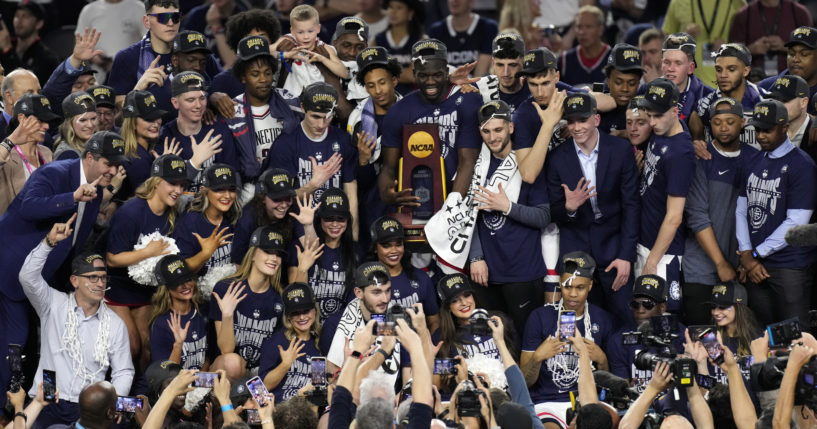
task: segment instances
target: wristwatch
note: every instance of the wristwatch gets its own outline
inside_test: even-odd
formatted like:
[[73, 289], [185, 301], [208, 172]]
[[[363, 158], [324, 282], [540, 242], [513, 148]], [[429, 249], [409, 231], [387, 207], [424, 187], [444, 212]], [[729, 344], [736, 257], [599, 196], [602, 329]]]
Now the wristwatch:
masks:
[[761, 257], [757, 251], [755, 250], [757, 249], [752, 249], [751, 251], [751, 255], [753, 258], [754, 259], [760, 259]]
[[115, 194], [117, 190], [112, 184], [109, 184], [106, 188], [111, 194]]
[[0, 142], [0, 147], [6, 148], [5, 149], [9, 152], [11, 152], [11, 150], [15, 145], [15, 144], [11, 139], [7, 137]]
[[473, 263], [485, 260], [483, 256], [477, 256], [469, 259], [469, 263]]

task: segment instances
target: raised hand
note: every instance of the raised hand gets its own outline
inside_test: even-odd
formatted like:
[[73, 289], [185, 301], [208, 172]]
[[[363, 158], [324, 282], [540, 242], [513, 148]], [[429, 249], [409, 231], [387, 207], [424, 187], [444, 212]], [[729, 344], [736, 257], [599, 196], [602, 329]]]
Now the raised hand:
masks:
[[190, 320], [186, 321], [188, 322], [182, 326], [181, 319], [182, 315], [171, 310], [169, 321], [168, 319], [167, 323], [174, 337], [174, 344], [183, 344], [186, 339], [190, 324]]
[[306, 194], [301, 198], [295, 197], [295, 200], [298, 206], [298, 213], [290, 212], [289, 214], [302, 225], [306, 226], [314, 224], [314, 216], [316, 211], [320, 205], [320, 203], [315, 203], [311, 194]]
[[95, 57], [95, 56], [104, 54], [105, 53], [101, 50], [95, 48], [100, 39], [102, 33], [93, 28], [85, 28], [84, 33], [77, 32], [75, 35], [75, 43], [71, 57], [79, 62], [88, 61]]
[[653, 376], [648, 385], [652, 389], [659, 393], [664, 391], [672, 383], [673, 375], [668, 364], [663, 361], [661, 361], [656, 364]]
[[[566, 97], [565, 91], [554, 91], [547, 108], [543, 109], [539, 104], [534, 101], [530, 101], [532, 102], [542, 123], [542, 127], [548, 124], [552, 127], [555, 127], [561, 119], [563, 114], [563, 104]], [[557, 130], [553, 129], [554, 135]]]
[[223, 297], [220, 297], [216, 292], [212, 292], [212, 296], [215, 298], [220, 310], [222, 314], [227, 315], [234, 314], [238, 304], [245, 299], [249, 295], [243, 293], [246, 288], [246, 286], [237, 281], [233, 281], [229, 286]]
[[317, 160], [311, 156], [309, 158], [312, 165], [312, 179], [310, 180], [317, 189], [329, 181], [340, 169], [342, 165], [342, 156], [336, 152], [322, 165], [318, 165]]
[[[182, 151], [181, 147], [180, 142], [173, 138], [169, 140], [166, 136], [163, 143], [163, 151], [161, 155], [172, 154], [177, 156], [181, 155]], [[155, 150], [151, 150], [151, 154], [156, 158], [158, 158], [161, 156]]]
[[324, 245], [320, 243], [318, 237], [307, 238], [305, 237], [303, 244], [303, 251], [301, 248], [296, 246], [297, 252], [298, 267], [304, 271], [308, 271], [311, 266], [322, 256]]
[[306, 355], [301, 352], [305, 346], [305, 343], [297, 337], [293, 337], [290, 342], [289, 347], [285, 350], [279, 345], [277, 345], [281, 359], [285, 367], [291, 367], [294, 362], [299, 358]]
[[117, 168], [117, 172], [114, 176], [111, 181], [112, 186], [117, 189], [121, 188], [122, 184], [127, 176], [127, 170], [121, 165]]
[[103, 176], [101, 175], [91, 183], [82, 184], [77, 188], [73, 194], [73, 199], [75, 203], [82, 202], [88, 202], [94, 200], [97, 196], [97, 187]]
[[229, 226], [223, 228], [219, 230], [220, 225], [216, 225], [211, 235], [206, 238], [202, 238], [199, 234], [194, 232], [193, 234], [197, 240], [203, 252], [208, 255], [212, 255], [219, 247], [226, 245], [230, 243], [229, 239], [235, 234], [229, 232]]
[[472, 78], [467, 78], [477, 65], [476, 60], [474, 62], [462, 65], [455, 69], [455, 71], [449, 75], [449, 79], [451, 83], [455, 85], [462, 86], [469, 84], [478, 82], [480, 78], [476, 77]]
[[19, 124], [17, 128], [9, 135], [9, 139], [17, 145], [24, 144], [33, 141], [38, 141], [44, 136], [39, 134], [41, 130], [40, 121], [33, 115], [25, 117]]
[[193, 167], [200, 168], [203, 164], [214, 156], [222, 151], [222, 135], [220, 134], [213, 135], [215, 129], [212, 129], [207, 132], [201, 142], [202, 143], [197, 143], [195, 136], [190, 136], [193, 155], [190, 160]]
[[487, 188], [483, 186], [479, 186], [479, 189], [475, 193], [475, 200], [480, 204], [477, 208], [480, 210], [490, 210], [505, 213], [509, 212], [511, 208], [511, 203], [506, 193], [503, 188], [501, 183], [499, 183], [497, 192], [492, 192]]
[[595, 186], [590, 187], [590, 181], [582, 177], [574, 189], [570, 190], [566, 184], [561, 185], [565, 193], [565, 207], [568, 212], [573, 212], [577, 211], [579, 207], [592, 197], [596, 196]]
[[159, 65], [161, 55], [157, 55], [148, 68], [138, 81], [134, 88], [136, 90], [145, 90], [153, 84], [159, 86], [163, 86], [167, 77], [163, 66]]
[[357, 134], [357, 144], [359, 155], [359, 165], [364, 166], [368, 165], [372, 155], [374, 149], [376, 145], [376, 135], [372, 135], [364, 131], [362, 131]]

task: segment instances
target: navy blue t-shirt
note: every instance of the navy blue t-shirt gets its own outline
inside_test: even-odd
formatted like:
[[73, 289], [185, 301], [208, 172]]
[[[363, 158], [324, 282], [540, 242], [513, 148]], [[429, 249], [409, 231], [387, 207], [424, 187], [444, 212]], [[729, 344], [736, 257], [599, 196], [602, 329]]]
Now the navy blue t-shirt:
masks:
[[511, 109], [512, 113], [528, 99], [531, 95], [530, 91], [527, 84], [524, 81], [520, 90], [514, 93], [506, 93], [499, 90], [499, 99], [507, 103]]
[[232, 72], [232, 68], [229, 68], [222, 71], [213, 77], [210, 87], [208, 89], [208, 95], [217, 92], [222, 92], [227, 94], [232, 99], [245, 92], [245, 86], [236, 78]]
[[[261, 225], [257, 225], [257, 219], [253, 203], [249, 203], [244, 208], [241, 216], [234, 226], [233, 231], [231, 257], [232, 262], [240, 265], [249, 249], [249, 243], [253, 231]], [[295, 223], [288, 214], [286, 218], [270, 224], [276, 227], [280, 230], [289, 226], [289, 231], [281, 231], [284, 235], [284, 239], [291, 239], [294, 235], [295, 230], [294, 225]], [[287, 264], [288, 260], [283, 260], [282, 263]]]
[[[480, 210], [478, 214], [477, 229], [484, 258], [488, 268], [490, 283], [508, 283], [525, 282], [544, 277], [547, 271], [541, 253], [540, 229], [527, 226], [498, 211], [488, 211]], [[546, 176], [543, 168], [533, 184], [522, 183], [517, 203], [522, 205], [532, 207], [548, 203]], [[503, 161], [491, 155], [488, 176], [492, 175]], [[524, 253], [519, 251], [525, 249]]]
[[[211, 236], [214, 232], [215, 226], [208, 220], [203, 212], [195, 212], [191, 211], [186, 213], [177, 221], [173, 236], [179, 249], [179, 255], [186, 259], [196, 255], [202, 250], [195, 233], [204, 238]], [[217, 248], [211, 257], [206, 261], [204, 265], [197, 274], [202, 276], [205, 275], [210, 268], [230, 264], [232, 245], [229, 239], [227, 243]], [[223, 222], [218, 227], [219, 231], [226, 227], [229, 230], [225, 233], [230, 235], [233, 231], [233, 225]]]
[[[166, 137], [169, 141], [175, 138], [179, 144], [182, 151], [179, 156], [186, 160], [191, 159], [193, 155], [192, 142], [192, 138], [195, 138], [197, 144], [202, 144], [205, 136], [210, 130], [214, 130], [212, 136], [214, 138], [219, 135], [221, 136], [221, 152], [216, 154], [206, 161], [200, 166], [200, 170], [195, 179], [189, 183], [185, 191], [191, 194], [195, 194], [199, 189], [201, 182], [201, 173], [208, 167], [214, 163], [223, 163], [236, 167], [238, 163], [236, 152], [236, 145], [232, 133], [222, 120], [218, 120], [212, 125], [203, 124], [200, 131], [196, 135], [190, 136], [183, 135], [179, 130], [177, 123], [177, 118], [162, 126], [159, 140], [163, 143]], [[161, 155], [164, 148], [157, 146], [156, 151]]]
[[[462, 343], [462, 350], [444, 344], [441, 351], [447, 351], [447, 358], [452, 358], [458, 356], [462, 356], [467, 359], [473, 358], [478, 355], [482, 355], [490, 359], [501, 360], [500, 354], [492, 335], [479, 336], [475, 335], [471, 332], [471, 325], [462, 325], [457, 328], [457, 332]], [[440, 332], [439, 328], [432, 336], [432, 342], [436, 344], [440, 339]]]
[[391, 300], [404, 308], [411, 308], [414, 304], [420, 302], [423, 306], [423, 312], [428, 316], [439, 314], [439, 308], [436, 296], [436, 291], [432, 282], [428, 275], [424, 271], [414, 268], [415, 280], [410, 279], [405, 270], [398, 275], [391, 278]]
[[[181, 363], [182, 369], [201, 369], [205, 362], [207, 351], [207, 319], [193, 307], [190, 312], [181, 316], [180, 322], [182, 327], [190, 323], [185, 341], [182, 346]], [[171, 311], [157, 317], [151, 327], [150, 336], [150, 342], [151, 362], [161, 362], [166, 360], [170, 357], [175, 339], [173, 334], [168, 324], [171, 316]]]
[[[653, 134], [645, 155], [645, 161], [641, 176], [640, 186], [641, 204], [641, 225], [639, 243], [647, 248], [651, 249], [655, 243], [659, 230], [666, 214], [667, 200], [668, 196], [686, 197], [695, 172], [695, 157], [690, 135], [685, 131], [670, 137], [660, 136]], [[670, 255], [682, 255], [684, 250], [684, 241], [685, 237], [684, 228], [679, 227], [666, 253]]]
[[442, 102], [438, 104], [428, 104], [422, 98], [419, 91], [412, 92], [400, 100], [388, 110], [383, 123], [381, 142], [382, 147], [403, 148], [403, 124], [438, 123], [441, 148], [441, 155], [444, 159], [446, 180], [450, 183], [457, 170], [458, 162], [457, 149], [479, 149], [482, 143], [479, 128], [477, 113], [482, 104], [482, 97], [476, 93], [463, 94], [458, 92], [451, 95], [449, 90], [449, 96]]
[[[538, 380], [530, 388], [530, 394], [534, 404], [549, 402], [570, 402], [568, 391], [577, 391], [578, 375], [578, 356], [572, 352], [563, 352], [546, 361], [542, 362]], [[552, 306], [544, 306], [536, 309], [531, 313], [526, 324], [522, 345], [522, 352], [533, 352], [550, 336], [559, 335], [557, 330], [559, 315], [558, 310]], [[575, 324], [584, 337], [588, 337], [585, 327], [584, 319], [589, 312], [593, 340], [602, 350], [606, 350], [608, 344], [613, 335], [613, 320], [609, 314], [591, 303], [587, 303], [585, 315], [577, 318]]]
[[[605, 352], [607, 356], [610, 368], [610, 372], [617, 376], [631, 381], [639, 392], [643, 392], [650, 380], [652, 379], [653, 371], [649, 370], [639, 370], [635, 367], [634, 362], [635, 357], [638, 352], [646, 347], [642, 345], [623, 345], [623, 332], [630, 332], [639, 330], [634, 324], [615, 332], [607, 345]], [[683, 353], [684, 333], [687, 327], [680, 323], [678, 323], [678, 337], [673, 343], [678, 353]]]
[[334, 153], [340, 153], [343, 159], [341, 169], [314, 193], [313, 198], [315, 202], [319, 201], [320, 197], [325, 190], [331, 188], [342, 188], [342, 185], [356, 180], [355, 173], [358, 162], [357, 149], [351, 145], [350, 135], [331, 125], [320, 140], [314, 140], [306, 135], [302, 125], [295, 128], [294, 132], [282, 134], [275, 142], [275, 150], [269, 150], [269, 168], [283, 168], [295, 179], [295, 187], [299, 188], [306, 185], [312, 178], [312, 165], [309, 157], [314, 157], [318, 165], [322, 165], [329, 160]]
[[[756, 247], [765, 241], [783, 222], [787, 216], [787, 210], [793, 209], [814, 210], [817, 203], [815, 196], [814, 187], [817, 182], [817, 169], [813, 160], [802, 149], [794, 148], [780, 158], [772, 158], [768, 156], [758, 157], [757, 162], [749, 166], [746, 178], [739, 195], [747, 198], [747, 217], [752, 247]], [[806, 267], [817, 259], [817, 254], [814, 246], [806, 247], [785, 246], [780, 250], [765, 257], [762, 264], [767, 267]]]
[[[542, 126], [542, 122], [533, 104], [535, 101], [531, 95], [519, 105], [517, 105], [513, 115], [514, 132], [512, 146], [514, 150], [532, 148], [534, 144]], [[563, 143], [565, 139], [559, 137], [558, 129], [554, 129], [548, 149], [549, 151]]]
[[117, 199], [126, 199], [134, 195], [136, 189], [149, 178], [152, 164], [155, 158], [147, 149], [137, 144], [136, 156], [132, 157], [128, 157], [126, 161], [122, 164], [126, 171], [127, 175], [122, 187], [117, 194]]
[[[240, 283], [246, 286], [243, 293], [248, 296], [237, 305], [233, 318], [235, 341], [235, 347], [234, 351], [246, 361], [248, 369], [258, 368], [260, 362], [263, 341], [282, 327], [283, 309], [283, 304], [280, 294], [272, 287], [262, 293], [254, 293], [247, 282], [244, 281]], [[220, 322], [222, 318], [222, 312], [215, 298], [211, 296], [209, 315], [210, 320]], [[223, 298], [232, 280], [227, 279], [219, 282], [214, 286], [213, 293]]]
[[613, 110], [606, 112], [601, 112], [601, 119], [599, 127], [598, 126], [599, 131], [609, 134], [613, 131], [626, 130], [626, 106], [622, 107], [617, 107]]
[[[346, 286], [346, 272], [341, 257], [341, 248], [331, 248], [325, 245], [322, 255], [308, 271], [308, 283], [312, 290], [320, 311], [320, 322], [323, 323], [326, 319], [334, 314], [342, 312], [347, 302], [345, 294]], [[297, 253], [294, 248], [290, 253], [290, 266], [297, 266]]]
[[[298, 391], [311, 382], [311, 357], [322, 356], [316, 345], [315, 338], [301, 342], [304, 346], [300, 353], [305, 354], [297, 358], [289, 369], [285, 376], [277, 386], [271, 390], [277, 401], [283, 401], [297, 395]], [[280, 365], [282, 361], [278, 346], [286, 351], [290, 346], [290, 341], [286, 337], [283, 331], [278, 331], [272, 336], [265, 340], [262, 347], [261, 362], [259, 369], [259, 375], [263, 381], [267, 374]]]
[[[146, 200], [141, 198], [132, 198], [123, 204], [115, 213], [112, 219], [108, 233], [107, 246], [107, 252], [114, 254], [132, 251], [141, 238], [154, 232], [158, 232], [165, 236], [169, 235], [171, 225], [168, 221], [170, 207], [161, 215], [155, 215], [150, 209]], [[111, 290], [106, 292], [107, 299], [117, 304], [144, 305], [149, 304], [152, 296], [155, 291], [155, 287], [138, 284], [129, 277], [126, 267], [109, 269]]]
[[[385, 48], [389, 55], [396, 59], [401, 66], [405, 69], [411, 66], [411, 47], [421, 38], [417, 37], [408, 36], [402, 44], [398, 45], [399, 42], [392, 40], [390, 33], [391, 29], [380, 33], [375, 36], [375, 45]], [[398, 83], [396, 87], [397, 92], [404, 95], [409, 93], [415, 89], [413, 84]]]
[[439, 40], [447, 46], [448, 64], [455, 67], [477, 61], [480, 54], [492, 55], [492, 42], [498, 32], [498, 26], [496, 21], [473, 14], [475, 19], [466, 31], [456, 32], [452, 25], [452, 19], [450, 15], [444, 19], [431, 25], [428, 31], [428, 36]]

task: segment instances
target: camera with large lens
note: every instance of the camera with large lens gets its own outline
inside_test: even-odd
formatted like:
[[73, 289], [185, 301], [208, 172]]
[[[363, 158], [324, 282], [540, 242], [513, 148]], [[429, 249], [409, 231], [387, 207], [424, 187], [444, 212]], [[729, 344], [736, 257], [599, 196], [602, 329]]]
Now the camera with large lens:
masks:
[[674, 343], [679, 337], [678, 333], [679, 329], [677, 318], [672, 315], [653, 316], [647, 321], [642, 322], [637, 331], [623, 333], [623, 345], [639, 345], [644, 347], [635, 355], [634, 364], [637, 370], [648, 371], [654, 371], [657, 362], [664, 362], [669, 365], [674, 376], [674, 380], [678, 386], [692, 386], [697, 375], [697, 363], [691, 359], [680, 359], [676, 357], [678, 353]]
[[664, 354], [657, 353], [653, 353], [648, 350], [642, 350], [637, 353], [634, 362], [636, 369], [644, 371], [654, 371], [656, 366], [660, 362], [664, 362], [670, 366], [670, 370], [673, 374], [675, 383], [680, 386], [692, 386], [697, 376], [697, 364], [693, 359], [685, 358], [678, 358]]
[[386, 322], [393, 322], [395, 327], [397, 324], [397, 320], [403, 319], [410, 328], [414, 329], [411, 322], [411, 317], [407, 312], [405, 308], [400, 305], [395, 303], [390, 306], [387, 310], [386, 315]]
[[481, 405], [479, 400], [479, 396], [485, 394], [479, 390], [471, 380], [467, 380], [463, 382], [463, 386], [457, 393], [457, 412], [460, 417], [480, 417], [481, 413]]
[[471, 333], [476, 336], [488, 336], [492, 335], [492, 331], [489, 325], [490, 319], [487, 311], [479, 308], [474, 310], [471, 316], [469, 321], [471, 329]]

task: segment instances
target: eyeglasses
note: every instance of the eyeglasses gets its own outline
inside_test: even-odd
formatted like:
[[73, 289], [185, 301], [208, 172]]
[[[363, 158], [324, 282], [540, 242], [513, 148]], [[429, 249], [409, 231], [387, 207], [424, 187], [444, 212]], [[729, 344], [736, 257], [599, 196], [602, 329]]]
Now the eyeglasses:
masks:
[[107, 284], [111, 276], [107, 275], [100, 276], [98, 275], [78, 275], [78, 277], [82, 277], [87, 279], [90, 283], [100, 283]]
[[630, 308], [633, 310], [637, 310], [641, 307], [648, 311], [653, 309], [656, 305], [655, 301], [648, 299], [638, 301], [640, 300], [634, 300], [629, 303]]
[[180, 23], [181, 13], [179, 12], [161, 12], [163, 13], [158, 13], [146, 14], [149, 16], [155, 17], [160, 24], [167, 25], [171, 23]]

